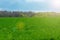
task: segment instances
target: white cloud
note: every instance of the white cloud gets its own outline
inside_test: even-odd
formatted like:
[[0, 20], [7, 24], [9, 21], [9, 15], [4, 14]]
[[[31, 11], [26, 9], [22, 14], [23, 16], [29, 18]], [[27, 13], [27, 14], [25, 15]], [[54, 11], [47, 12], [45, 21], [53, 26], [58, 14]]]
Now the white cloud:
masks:
[[45, 0], [27, 0], [25, 1], [29, 3], [34, 2], [45, 2]]

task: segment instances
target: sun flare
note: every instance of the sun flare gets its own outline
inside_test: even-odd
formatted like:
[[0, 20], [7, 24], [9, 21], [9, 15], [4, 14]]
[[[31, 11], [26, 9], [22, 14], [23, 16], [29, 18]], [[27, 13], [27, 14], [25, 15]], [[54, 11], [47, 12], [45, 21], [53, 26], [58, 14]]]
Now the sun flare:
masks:
[[51, 6], [52, 4], [53, 8], [60, 8], [60, 0], [52, 0]]

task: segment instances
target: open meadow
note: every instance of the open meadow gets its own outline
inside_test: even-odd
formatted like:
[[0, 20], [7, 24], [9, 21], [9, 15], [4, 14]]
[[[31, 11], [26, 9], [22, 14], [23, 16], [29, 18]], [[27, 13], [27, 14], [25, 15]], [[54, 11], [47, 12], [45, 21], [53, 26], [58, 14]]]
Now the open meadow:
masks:
[[9, 17], [11, 18], [7, 17], [2, 17], [4, 18], [0, 18], [0, 40], [60, 40], [60, 17], [29, 17], [25, 18], [17, 17], [19, 18], [15, 17], [17, 18]]

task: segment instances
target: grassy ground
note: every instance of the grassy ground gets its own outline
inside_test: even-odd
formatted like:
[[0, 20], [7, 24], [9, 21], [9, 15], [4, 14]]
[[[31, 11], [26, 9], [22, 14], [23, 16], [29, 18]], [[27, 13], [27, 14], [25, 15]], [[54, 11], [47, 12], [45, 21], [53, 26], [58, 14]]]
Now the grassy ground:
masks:
[[60, 17], [46, 17], [32, 18], [9, 18], [5, 17], [7, 18], [0, 18], [0, 40], [60, 40]]

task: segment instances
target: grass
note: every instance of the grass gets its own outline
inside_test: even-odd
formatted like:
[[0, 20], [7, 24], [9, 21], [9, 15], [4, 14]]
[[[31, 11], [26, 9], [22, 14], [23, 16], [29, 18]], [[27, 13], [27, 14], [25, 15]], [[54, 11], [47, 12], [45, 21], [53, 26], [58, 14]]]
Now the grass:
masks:
[[10, 18], [6, 17], [4, 18], [0, 18], [0, 40], [60, 40], [60, 17], [39, 17], [37, 18], [38, 17], [33, 18], [35, 17], [29, 18]]

